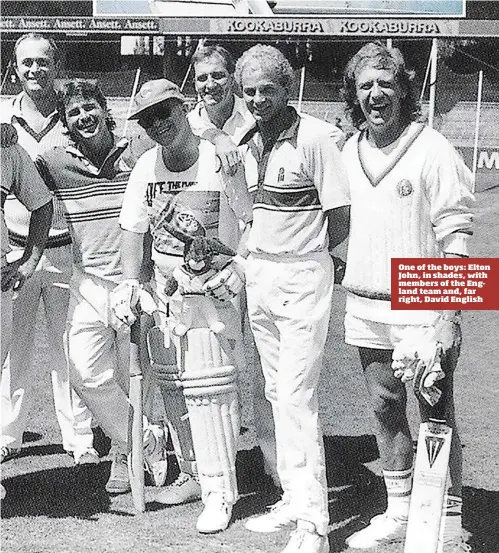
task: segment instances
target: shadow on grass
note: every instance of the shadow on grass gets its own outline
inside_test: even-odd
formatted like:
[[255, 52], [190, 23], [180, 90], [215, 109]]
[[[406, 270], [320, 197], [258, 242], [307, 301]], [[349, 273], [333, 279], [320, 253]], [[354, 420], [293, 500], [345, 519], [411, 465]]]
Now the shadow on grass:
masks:
[[109, 463], [104, 462], [97, 465], [85, 465], [81, 467], [61, 467], [24, 474], [5, 479], [3, 482], [7, 490], [7, 496], [2, 502], [2, 518], [32, 516], [44, 516], [56, 518], [74, 517], [91, 520], [96, 514], [109, 511], [110, 505], [110, 499], [104, 488], [109, 474]]
[[[385, 503], [382, 480], [363, 465], [377, 459], [379, 455], [374, 435], [363, 435], [361, 436], [328, 436], [324, 437], [329, 495], [329, 506], [331, 523], [333, 530], [330, 536], [331, 551], [340, 551], [345, 548], [344, 539], [376, 514], [383, 511]], [[237, 473], [241, 497], [235, 507], [233, 515], [235, 519], [242, 519], [265, 512], [267, 506], [271, 505], [281, 498], [281, 492], [264, 473], [262, 456], [259, 448], [238, 452]]]
[[473, 553], [497, 553], [499, 549], [499, 492], [469, 487], [464, 487], [463, 494], [464, 527], [471, 533], [468, 543], [472, 546]]

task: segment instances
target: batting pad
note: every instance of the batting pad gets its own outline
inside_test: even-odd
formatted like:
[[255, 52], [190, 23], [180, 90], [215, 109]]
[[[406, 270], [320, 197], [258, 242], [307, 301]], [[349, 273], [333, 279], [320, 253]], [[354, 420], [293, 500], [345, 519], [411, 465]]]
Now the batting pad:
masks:
[[170, 341], [170, 347], [165, 347], [164, 332], [169, 330], [158, 327], [153, 327], [148, 332], [147, 339], [152, 371], [155, 379], [159, 386], [163, 400], [169, 429], [172, 442], [179, 465], [181, 471], [194, 475], [198, 473], [194, 455], [194, 449], [187, 408], [177, 365], [175, 345]]
[[203, 499], [211, 492], [223, 493], [226, 501], [232, 504], [237, 500], [237, 486], [235, 466], [238, 438], [240, 426], [237, 387], [237, 372], [228, 353], [230, 349], [223, 338], [206, 328], [192, 328], [180, 341], [181, 379], [186, 400]]

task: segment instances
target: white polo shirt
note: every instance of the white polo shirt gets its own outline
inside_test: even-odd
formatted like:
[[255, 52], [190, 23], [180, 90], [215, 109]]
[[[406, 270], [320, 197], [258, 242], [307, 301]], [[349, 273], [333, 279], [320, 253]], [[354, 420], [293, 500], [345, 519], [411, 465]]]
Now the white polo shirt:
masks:
[[[247, 132], [254, 126], [255, 121], [252, 115], [248, 109], [243, 99], [234, 94], [234, 106], [231, 114], [221, 129], [238, 145]], [[201, 137], [205, 131], [216, 128], [210, 120], [203, 102], [200, 100], [188, 115], [188, 119], [192, 130], [195, 135]]]
[[[23, 102], [26, 94], [22, 92], [14, 98], [4, 101], [0, 104], [0, 121], [13, 124], [18, 134], [18, 142], [26, 151], [33, 160], [55, 147], [64, 147], [70, 143], [57, 111], [52, 112], [46, 119], [44, 127], [38, 133], [31, 128], [25, 119], [23, 113]], [[30, 213], [14, 195], [10, 195], [7, 199], [5, 207], [5, 218], [9, 233], [11, 242], [19, 247], [24, 247], [29, 227]], [[70, 245], [70, 237], [60, 201], [54, 200], [54, 213], [47, 243], [46, 248]]]
[[28, 213], [29, 213], [41, 207], [52, 200], [52, 196], [40, 176], [28, 154], [20, 145], [17, 144], [6, 148], [1, 148], [1, 202], [2, 206], [1, 221], [1, 249], [2, 267], [5, 262], [5, 256], [10, 250], [8, 234], [4, 216], [4, 203], [8, 194], [13, 194]]
[[325, 122], [307, 115], [299, 115], [290, 107], [293, 121], [290, 127], [284, 130], [268, 152], [264, 149], [261, 136], [257, 130], [246, 142], [245, 165], [246, 180], [254, 201], [252, 228], [248, 240], [249, 252], [271, 255], [297, 257], [328, 249], [327, 215], [326, 211], [350, 204], [348, 182], [338, 149], [335, 143], [336, 128]]

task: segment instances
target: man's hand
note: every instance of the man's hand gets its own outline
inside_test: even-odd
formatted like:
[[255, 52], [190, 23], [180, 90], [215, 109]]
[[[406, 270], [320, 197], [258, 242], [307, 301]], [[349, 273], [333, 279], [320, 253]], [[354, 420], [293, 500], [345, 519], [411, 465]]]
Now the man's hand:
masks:
[[229, 136], [224, 133], [220, 133], [214, 141], [216, 154], [221, 164], [223, 170], [227, 175], [232, 176], [236, 174], [240, 163], [242, 163], [242, 159], [239, 150]]
[[237, 254], [230, 263], [211, 278], [203, 285], [203, 290], [207, 295], [218, 299], [222, 301], [227, 301], [233, 298], [241, 291], [245, 284], [244, 269], [244, 259]]
[[0, 146], [3, 148], [7, 148], [12, 146], [16, 144], [18, 140], [17, 130], [9, 123], [0, 123]]
[[24, 261], [20, 259], [8, 264], [1, 269], [1, 290], [4, 292], [11, 289], [15, 291], [20, 290], [28, 278], [32, 275], [36, 268], [36, 265], [28, 261]]
[[129, 326], [133, 324], [137, 318], [138, 314], [138, 308], [140, 289], [140, 282], [136, 279], [126, 279], [119, 284], [111, 291], [110, 298], [110, 307], [112, 315], [122, 323]]

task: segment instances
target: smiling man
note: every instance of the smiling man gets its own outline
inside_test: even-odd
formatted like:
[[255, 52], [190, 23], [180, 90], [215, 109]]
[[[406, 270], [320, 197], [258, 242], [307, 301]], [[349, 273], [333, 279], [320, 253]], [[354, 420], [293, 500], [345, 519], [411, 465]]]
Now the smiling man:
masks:
[[390, 307], [390, 258], [467, 257], [467, 239], [471, 233], [472, 215], [471, 173], [453, 147], [442, 135], [418, 122], [419, 108], [413, 83], [414, 74], [407, 70], [401, 52], [376, 43], [368, 43], [351, 59], [345, 70], [344, 91], [348, 111], [355, 126], [362, 130], [347, 142], [342, 153], [349, 177], [352, 211], [347, 263], [343, 286], [348, 290], [345, 322], [346, 342], [358, 347], [362, 367], [374, 410], [378, 443], [388, 498], [387, 510], [349, 538], [346, 543], [352, 548], [368, 549], [381, 544], [402, 541], [406, 531], [412, 483], [413, 446], [406, 414], [406, 388], [392, 370], [394, 350], [403, 351], [441, 342], [444, 349], [441, 365], [446, 377], [437, 383], [443, 395], [433, 408], [420, 397], [421, 419], [444, 419], [453, 429], [450, 463], [451, 487], [446, 500], [439, 551], [454, 553], [469, 551], [461, 536], [461, 508], [462, 452], [455, 420], [453, 393], [453, 376], [459, 355], [461, 337], [459, 313], [452, 311], [392, 311]]
[[[195, 86], [200, 100], [188, 115], [189, 122], [194, 134], [206, 139], [215, 145], [215, 150], [222, 163], [222, 168], [228, 175], [236, 171], [243, 160], [238, 146], [243, 137], [254, 126], [255, 121], [244, 100], [235, 93], [235, 83], [234, 79], [235, 63], [231, 54], [220, 45], [209, 45], [197, 49], [192, 60], [195, 77]], [[253, 359], [254, 368], [253, 391], [253, 406], [255, 429], [259, 445], [263, 455], [264, 472], [272, 477], [275, 483], [279, 484], [276, 469], [275, 436], [272, 417], [271, 407], [264, 393], [264, 381], [257, 352], [251, 335], [243, 337], [248, 345], [248, 358]], [[246, 327], [247, 311], [244, 297], [238, 296], [238, 306], [241, 313], [241, 321], [233, 324], [242, 324], [243, 333]], [[240, 370], [247, 366], [244, 344], [236, 345], [236, 352], [239, 357]]]
[[189, 114], [188, 118], [194, 134], [210, 141], [215, 145], [217, 154], [220, 158], [224, 170], [229, 173], [235, 171], [241, 159], [237, 146], [245, 134], [254, 124], [254, 120], [245, 103], [235, 92], [234, 74], [235, 64], [231, 54], [224, 48], [218, 45], [211, 45], [198, 48], [193, 56], [192, 62], [194, 70], [196, 91], [200, 100]]
[[277, 450], [277, 469], [284, 495], [269, 513], [248, 520], [245, 527], [254, 532], [274, 532], [287, 526], [297, 526], [283, 553], [324, 553], [328, 551], [327, 529], [329, 517], [323, 440], [318, 414], [318, 385], [330, 314], [334, 275], [333, 263], [328, 251], [343, 241], [348, 231], [349, 203], [347, 182], [335, 141], [336, 128], [320, 120], [299, 114], [288, 105], [293, 85], [293, 70], [283, 54], [273, 47], [258, 45], [246, 51], [236, 64], [236, 79], [242, 90], [244, 99], [257, 124], [245, 137], [246, 148], [245, 167], [249, 189], [254, 198], [253, 223], [248, 241], [249, 256], [247, 260], [246, 284], [250, 322], [260, 356], [266, 383], [266, 394], [273, 407]]
[[[243, 342], [238, 314], [230, 301], [219, 301], [216, 293], [211, 306], [225, 326], [224, 332], [214, 333], [200, 311], [194, 310], [194, 319], [183, 335], [175, 332], [189, 302], [172, 287], [172, 277], [179, 277], [175, 270], [183, 263], [186, 247], [170, 229], [188, 233], [195, 229], [195, 236], [216, 239], [236, 251], [242, 241], [240, 228], [247, 226], [251, 218], [251, 201], [241, 171], [230, 180], [220, 169], [213, 145], [193, 134], [188, 121], [186, 100], [175, 84], [165, 79], [146, 82], [135, 98], [135, 108], [131, 118], [137, 120], [157, 146], [143, 154], [133, 169], [125, 195], [120, 220], [123, 231], [122, 247], [125, 279], [121, 286], [121, 297], [129, 309], [124, 313], [116, 301], [115, 315], [128, 324], [132, 324], [139, 273], [144, 254], [143, 236], [150, 231], [152, 237], [152, 258], [155, 266], [154, 291], [160, 313], [160, 325], [150, 333], [151, 340], [159, 334], [161, 347], [150, 347], [153, 365], [159, 378], [172, 439], [181, 472], [175, 482], [156, 497], [157, 501], [171, 505], [195, 500], [202, 496], [204, 508], [197, 521], [197, 530], [202, 533], [213, 533], [227, 529], [238, 494], [235, 471], [239, 417], [237, 393], [237, 362], [233, 350], [234, 344]], [[230, 263], [217, 274], [226, 276], [221, 284], [229, 300], [234, 294], [225, 287], [234, 279], [242, 283], [235, 266]], [[193, 294], [205, 298], [210, 287], [209, 280], [203, 288], [194, 289]], [[194, 377], [196, 383], [194, 391], [190, 383]]]
[[[61, 432], [64, 449], [73, 455], [78, 450], [76, 461], [90, 461], [94, 458], [92, 444], [93, 438], [90, 413], [78, 398], [77, 419], [75, 423], [63, 338], [69, 297], [68, 286], [71, 270], [71, 240], [59, 201], [55, 200], [53, 220], [45, 250], [32, 277], [18, 293], [13, 306], [13, 329], [11, 350], [2, 379], [2, 416], [1, 461], [7, 460], [19, 454], [31, 407], [35, 398], [34, 387], [38, 373], [34, 363], [36, 315], [42, 303], [46, 336], [51, 353], [51, 376], [55, 411]], [[15, 44], [13, 62], [16, 73], [23, 91], [13, 99], [2, 102], [0, 119], [13, 125], [17, 132], [19, 143], [33, 159], [50, 148], [67, 145], [68, 139], [56, 108], [55, 82], [61, 63], [61, 52], [54, 41], [36, 33], [30, 33], [20, 37]], [[9, 262], [22, 256], [29, 230], [29, 213], [13, 194], [5, 200], [5, 218], [12, 250], [9, 254]]]
[[[130, 170], [122, 158], [127, 143], [118, 142], [113, 132], [115, 123], [107, 109], [107, 103], [98, 86], [88, 81], [68, 81], [61, 90], [58, 101], [58, 111], [73, 144], [64, 148], [57, 147], [38, 157], [36, 164], [47, 185], [63, 204], [73, 244], [73, 269], [70, 284], [70, 302], [67, 321], [67, 343], [71, 382], [113, 443], [113, 456], [110, 476], [105, 489], [110, 493], [124, 493], [130, 490], [127, 466], [128, 414], [129, 410], [128, 397], [129, 332], [110, 317], [108, 306], [110, 293], [122, 279], [120, 251], [120, 232], [118, 218]], [[149, 471], [165, 457], [164, 437], [160, 428], [146, 425], [144, 439], [145, 454]]]

